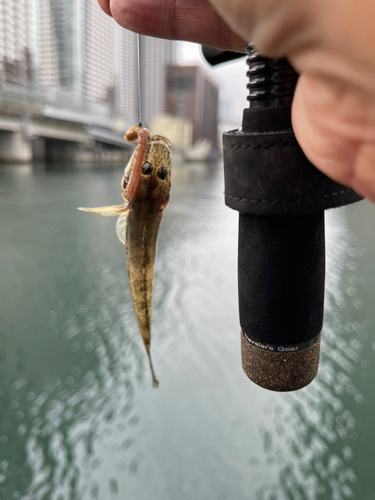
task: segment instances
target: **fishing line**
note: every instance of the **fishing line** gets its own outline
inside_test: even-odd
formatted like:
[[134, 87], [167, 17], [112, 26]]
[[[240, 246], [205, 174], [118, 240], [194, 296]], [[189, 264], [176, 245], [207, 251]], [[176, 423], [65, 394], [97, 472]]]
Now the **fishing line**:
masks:
[[138, 90], [138, 106], [139, 120], [141, 126], [142, 124], [141, 103], [141, 77], [140, 56], [140, 36], [137, 32], [136, 36], [137, 54], [137, 70]]

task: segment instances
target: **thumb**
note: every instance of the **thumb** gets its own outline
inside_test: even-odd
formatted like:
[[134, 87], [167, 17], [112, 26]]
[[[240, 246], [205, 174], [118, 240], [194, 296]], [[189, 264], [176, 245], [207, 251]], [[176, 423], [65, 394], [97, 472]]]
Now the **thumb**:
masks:
[[375, 98], [356, 88], [332, 80], [304, 74], [300, 78], [296, 89], [292, 111], [292, 117], [293, 127], [298, 141], [305, 154], [314, 165], [328, 176], [340, 183], [349, 186], [363, 196], [375, 201]]

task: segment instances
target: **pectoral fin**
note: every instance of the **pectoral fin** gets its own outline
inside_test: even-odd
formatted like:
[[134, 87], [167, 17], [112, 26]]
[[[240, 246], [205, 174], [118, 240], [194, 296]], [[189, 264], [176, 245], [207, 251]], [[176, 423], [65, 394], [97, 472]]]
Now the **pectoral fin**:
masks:
[[108, 206], [104, 207], [88, 208], [79, 207], [78, 210], [97, 214], [106, 217], [113, 217], [118, 216], [122, 214], [128, 209], [126, 204], [119, 206]]
[[125, 246], [126, 233], [127, 217], [126, 213], [122, 213], [119, 218], [116, 225], [116, 231], [119, 239]]

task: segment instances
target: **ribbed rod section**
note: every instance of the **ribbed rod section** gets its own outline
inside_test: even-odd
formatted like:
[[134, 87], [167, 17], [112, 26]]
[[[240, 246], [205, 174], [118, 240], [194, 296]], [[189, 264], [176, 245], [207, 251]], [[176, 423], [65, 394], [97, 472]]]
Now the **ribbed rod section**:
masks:
[[293, 98], [294, 92], [298, 77], [299, 76], [286, 59], [269, 59], [261, 56], [252, 45], [248, 45], [245, 50], [248, 55], [246, 62], [249, 68], [246, 75], [249, 79], [247, 86], [249, 93], [247, 98], [250, 103], [250, 107], [273, 107], [290, 106]]

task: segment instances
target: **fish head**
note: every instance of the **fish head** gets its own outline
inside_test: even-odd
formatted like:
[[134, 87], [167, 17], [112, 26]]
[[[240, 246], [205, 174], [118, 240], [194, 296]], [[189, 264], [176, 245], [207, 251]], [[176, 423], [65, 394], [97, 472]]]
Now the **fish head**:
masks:
[[[166, 137], [159, 135], [154, 135], [149, 138], [146, 152], [140, 173], [135, 200], [136, 203], [143, 202], [153, 203], [159, 211], [163, 211], [168, 205], [171, 187], [171, 143]], [[134, 154], [128, 164], [121, 182], [122, 196], [126, 199], [126, 190], [136, 159]]]

